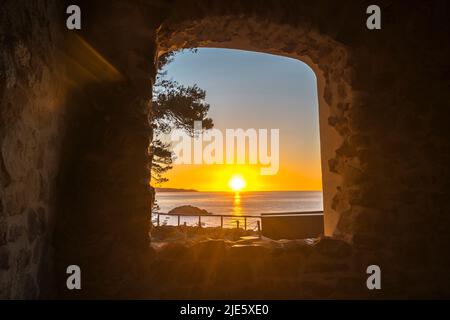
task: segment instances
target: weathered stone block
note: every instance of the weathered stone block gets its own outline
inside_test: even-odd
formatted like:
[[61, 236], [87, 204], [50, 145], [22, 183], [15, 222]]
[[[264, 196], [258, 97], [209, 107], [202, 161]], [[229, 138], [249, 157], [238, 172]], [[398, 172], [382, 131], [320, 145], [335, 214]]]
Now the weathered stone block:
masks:
[[0, 153], [0, 185], [2, 188], [6, 188], [11, 182], [11, 178], [8, 172], [5, 167], [3, 159], [1, 152]]
[[360, 134], [354, 134], [349, 137], [349, 145], [357, 149], [364, 149], [369, 147], [370, 145], [370, 139], [368, 135]]
[[250, 260], [253, 260], [265, 258], [270, 253], [270, 249], [264, 246], [251, 244], [252, 245], [233, 245], [229, 250], [229, 255], [232, 257], [239, 257]]
[[23, 298], [26, 299], [36, 299], [38, 294], [38, 289], [36, 285], [35, 281], [32, 275], [30, 274], [26, 274], [25, 277], [23, 291]]
[[28, 239], [30, 243], [34, 241], [39, 234], [40, 231], [39, 226], [38, 215], [33, 209], [29, 208], [24, 211], [25, 216], [26, 214], [27, 223], [27, 227]]
[[282, 244], [282, 246], [278, 251], [282, 252], [286, 252], [292, 254], [299, 254], [305, 256], [307, 256], [312, 253], [313, 249], [313, 245], [305, 240], [293, 240], [291, 241], [286, 241], [286, 242]]
[[10, 253], [8, 248], [3, 246], [1, 247], [0, 248], [0, 269], [3, 270], [7, 270], [10, 268], [9, 261]]
[[31, 251], [28, 249], [21, 249], [18, 254], [16, 262], [17, 264], [17, 268], [18, 272], [22, 272], [29, 266], [31, 259]]
[[313, 254], [309, 256], [304, 269], [304, 273], [329, 273], [336, 272], [345, 271], [349, 270], [349, 261], [339, 259], [335, 259], [319, 254]]
[[14, 242], [18, 240], [24, 233], [24, 229], [23, 226], [19, 225], [12, 225], [11, 227], [10, 225], [8, 236], [8, 242]]
[[300, 282], [300, 286], [299, 291], [301, 291], [307, 298], [316, 297], [325, 298], [330, 295], [335, 291], [338, 290], [332, 286], [328, 283], [324, 281], [314, 280], [304, 280]]
[[171, 260], [175, 261], [184, 258], [184, 256], [188, 254], [188, 247], [180, 243], [174, 243], [172, 244], [168, 244], [163, 247], [158, 253], [158, 258], [160, 259]]
[[6, 219], [2, 218], [0, 218], [0, 246], [4, 245], [8, 242], [7, 241], [8, 225], [7, 224]]
[[199, 242], [190, 247], [190, 252], [195, 258], [200, 259], [214, 259], [212, 258], [219, 259], [225, 255], [226, 246], [224, 240], [209, 240], [205, 241]]
[[327, 257], [339, 259], [344, 259], [350, 256], [352, 252], [352, 248], [350, 244], [342, 240], [335, 239], [327, 237], [324, 237], [319, 239], [319, 240], [313, 247], [314, 250]]

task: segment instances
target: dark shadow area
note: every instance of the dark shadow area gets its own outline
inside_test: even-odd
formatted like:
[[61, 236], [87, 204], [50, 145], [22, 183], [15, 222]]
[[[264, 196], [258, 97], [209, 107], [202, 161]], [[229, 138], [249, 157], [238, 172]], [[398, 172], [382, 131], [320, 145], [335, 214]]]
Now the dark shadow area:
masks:
[[[91, 84], [74, 91], [68, 98], [67, 129], [60, 172], [58, 176], [59, 192], [58, 199], [58, 217], [54, 241], [56, 252], [56, 275], [62, 297], [102, 297], [117, 294], [112, 287], [125, 285], [138, 289], [130, 275], [141, 274], [134, 269], [139, 266], [136, 260], [148, 250], [149, 206], [151, 194], [147, 186], [146, 153], [150, 133], [146, 124], [145, 110], [138, 110], [137, 106], [139, 102], [125, 82], [111, 84]], [[85, 288], [79, 292], [69, 292], [65, 287], [66, 267], [71, 264], [78, 264], [83, 272]]]

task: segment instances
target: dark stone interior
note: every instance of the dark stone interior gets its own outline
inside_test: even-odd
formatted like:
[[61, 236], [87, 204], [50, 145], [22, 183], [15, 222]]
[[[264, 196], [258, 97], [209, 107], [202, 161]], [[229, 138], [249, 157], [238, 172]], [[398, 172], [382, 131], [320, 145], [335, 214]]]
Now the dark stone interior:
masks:
[[[447, 1], [377, 1], [382, 10], [382, 30], [370, 31], [365, 28], [367, 1], [345, 4], [336, 1], [148, 0], [79, 1], [83, 16], [81, 32], [65, 29], [65, 5], [60, 1], [5, 1], [0, 3], [0, 290], [0, 298], [228, 298], [251, 297], [248, 292], [258, 292], [258, 298], [292, 298], [367, 297], [372, 298], [449, 297], [450, 206], [448, 196], [450, 179], [449, 118], [449, 5]], [[217, 241], [195, 246], [175, 246], [157, 254], [147, 246], [152, 189], [148, 185], [148, 143], [152, 136], [148, 121], [151, 111], [151, 95], [158, 55], [165, 51], [188, 47], [220, 45], [224, 47], [263, 51], [308, 58], [321, 72], [323, 87], [321, 106], [326, 112], [326, 123], [321, 122], [321, 142], [334, 141], [330, 157], [322, 155], [325, 186], [329, 178], [338, 181], [323, 191], [331, 204], [324, 218], [332, 222], [325, 238], [313, 243], [300, 242], [265, 252], [245, 252], [228, 248], [226, 243]], [[365, 266], [378, 264], [383, 272], [383, 290], [374, 293], [360, 288], [365, 285]], [[79, 264], [83, 271], [83, 291], [65, 290], [65, 269], [68, 264]], [[244, 272], [247, 279], [237, 285], [213, 280], [220, 274], [231, 273], [244, 258], [255, 257]], [[193, 269], [191, 282], [173, 281], [176, 275]], [[283, 274], [269, 274], [277, 264], [290, 270]], [[295, 30], [295, 39], [286, 44], [286, 30]], [[211, 258], [212, 253], [220, 253], [220, 260]]]

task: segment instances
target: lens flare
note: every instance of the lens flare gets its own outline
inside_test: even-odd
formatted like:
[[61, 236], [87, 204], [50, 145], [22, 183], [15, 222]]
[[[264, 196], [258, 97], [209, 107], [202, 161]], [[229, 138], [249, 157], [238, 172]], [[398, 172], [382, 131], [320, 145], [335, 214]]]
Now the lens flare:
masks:
[[233, 191], [237, 192], [242, 190], [246, 185], [245, 179], [240, 175], [233, 175], [233, 176], [229, 181], [229, 186]]

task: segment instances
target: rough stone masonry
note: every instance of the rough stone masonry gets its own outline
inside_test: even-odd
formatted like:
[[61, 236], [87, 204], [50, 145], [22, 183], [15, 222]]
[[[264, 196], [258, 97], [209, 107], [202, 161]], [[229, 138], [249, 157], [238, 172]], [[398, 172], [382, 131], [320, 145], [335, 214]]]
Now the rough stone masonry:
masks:
[[[146, 275], [156, 259], [163, 259], [148, 248], [149, 217], [152, 192], [148, 186], [147, 149], [152, 133], [149, 127], [151, 88], [156, 73], [155, 62], [162, 52], [181, 48], [219, 45], [225, 48], [255, 50], [299, 58], [315, 68], [320, 86], [322, 161], [326, 215], [331, 246], [350, 246], [352, 254], [345, 255], [346, 265], [359, 266], [375, 263], [383, 270], [383, 290], [368, 297], [449, 297], [450, 205], [448, 198], [450, 178], [449, 104], [450, 100], [448, 58], [450, 51], [448, 18], [450, 5], [445, 1], [377, 1], [383, 17], [381, 30], [368, 30], [365, 25], [367, 2], [344, 4], [334, 1], [213, 0], [75, 1], [84, 11], [81, 31], [70, 31], [65, 28], [65, 3], [54, 0], [15, 1], [7, 0], [0, 3], [0, 207], [0, 298], [31, 298], [160, 297], [171, 291], [151, 291], [152, 283]], [[335, 294], [320, 289], [323, 279], [334, 279], [332, 271], [339, 266], [331, 261], [333, 268], [316, 268], [318, 283], [310, 276], [303, 287], [304, 296], [318, 298]], [[65, 288], [65, 267], [75, 261], [84, 271], [82, 292], [68, 292]], [[341, 280], [332, 288], [338, 294], [344, 286], [358, 287], [351, 281]], [[221, 283], [224, 297], [238, 292]], [[350, 268], [349, 280], [359, 276], [359, 268]], [[288, 279], [277, 283], [280, 290], [293, 284]], [[352, 298], [368, 294], [346, 288]], [[290, 265], [304, 265], [301, 260]]]

